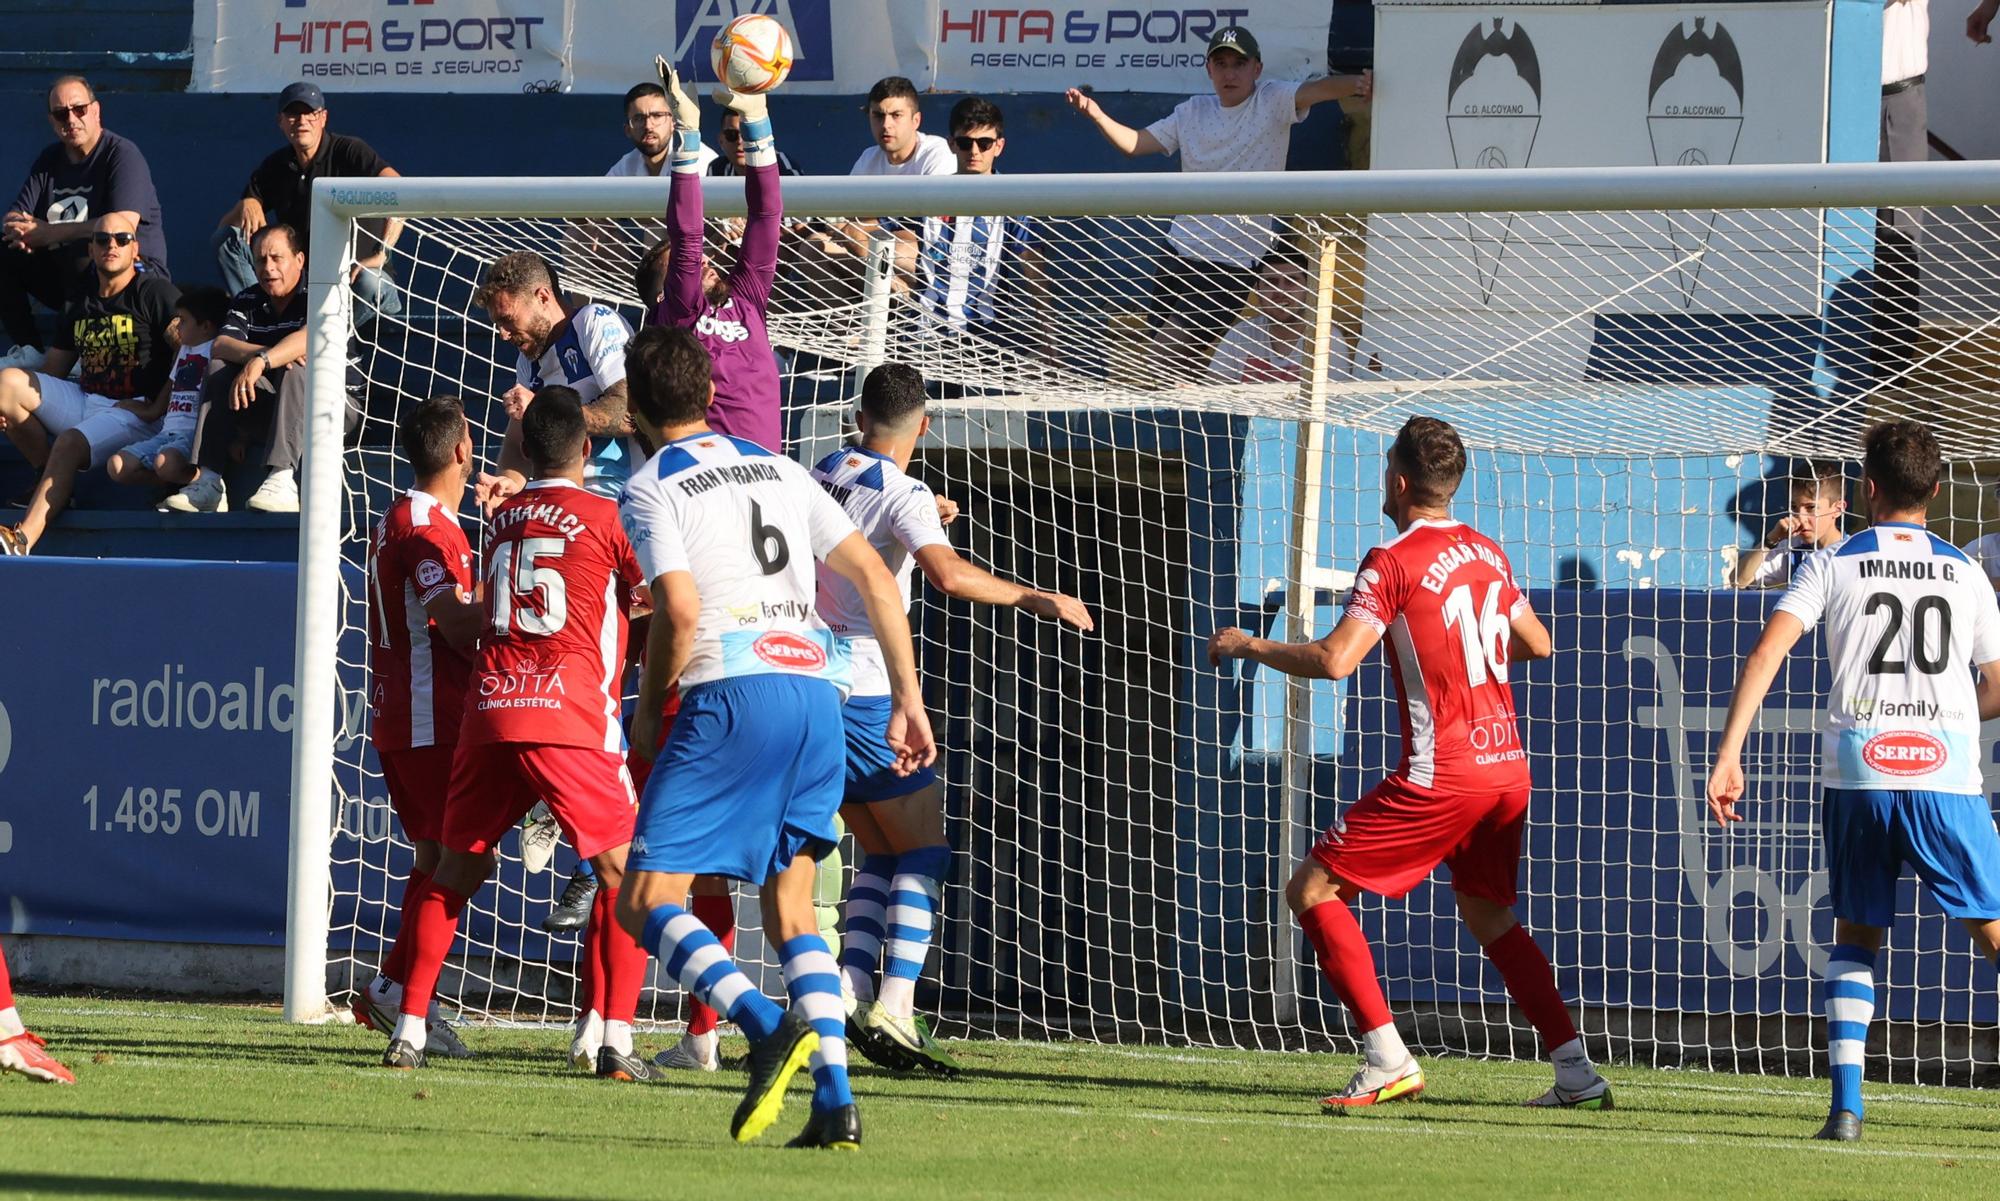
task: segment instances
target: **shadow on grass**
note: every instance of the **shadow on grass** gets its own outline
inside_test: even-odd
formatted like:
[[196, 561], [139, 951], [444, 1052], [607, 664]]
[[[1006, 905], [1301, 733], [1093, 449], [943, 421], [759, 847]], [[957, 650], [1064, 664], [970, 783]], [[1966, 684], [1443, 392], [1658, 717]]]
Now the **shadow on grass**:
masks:
[[546, 1194], [504, 1194], [485, 1189], [464, 1193], [442, 1193], [430, 1188], [421, 1191], [365, 1188], [351, 1185], [320, 1187], [301, 1185], [233, 1184], [204, 1181], [98, 1176], [78, 1176], [0, 1171], [0, 1182], [10, 1190], [38, 1196], [113, 1196], [147, 1198], [196, 1198], [220, 1201], [259, 1201], [268, 1197], [293, 1201], [390, 1201], [403, 1198], [478, 1197], [486, 1201], [532, 1201]]

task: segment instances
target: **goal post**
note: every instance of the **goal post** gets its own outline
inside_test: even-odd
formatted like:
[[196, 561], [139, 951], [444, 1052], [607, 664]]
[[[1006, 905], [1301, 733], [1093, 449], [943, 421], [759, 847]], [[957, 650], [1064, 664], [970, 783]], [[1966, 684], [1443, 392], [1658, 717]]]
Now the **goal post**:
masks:
[[[1084, 598], [1100, 616], [1094, 638], [924, 595], [912, 620], [940, 741], [955, 859], [924, 1003], [961, 1032], [1315, 1048], [1347, 1037], [1283, 903], [1285, 877], [1301, 852], [1399, 753], [1393, 684], [1378, 664], [1337, 685], [1207, 668], [1198, 647], [1217, 625], [1256, 625], [1276, 638], [1323, 635], [1362, 552], [1391, 535], [1378, 513], [1381, 452], [1407, 415], [1425, 411], [1457, 424], [1472, 456], [1458, 511], [1501, 543], [1559, 637], [1556, 660], [1524, 669], [1517, 686], [1535, 777], [1520, 904], [1596, 1049], [1662, 1062], [1809, 1071], [1822, 888], [1812, 783], [1818, 694], [1809, 645], [1780, 683], [1747, 755], [1763, 816], [1725, 835], [1703, 825], [1698, 792], [1734, 671], [1773, 596], [1722, 588], [1736, 556], [1784, 513], [1793, 471], [1805, 460], [1854, 460], [1866, 422], [1906, 412], [1935, 422], [1951, 469], [1937, 528], [1961, 544], [2000, 514], [1983, 481], [1999, 467], [2000, 165], [1962, 163], [1193, 175], [1171, 174], [783, 179], [786, 244], [769, 325], [781, 359], [790, 453], [808, 463], [838, 444], [866, 365], [907, 360], [934, 383], [933, 428], [911, 470], [968, 505], [953, 538], [976, 562]], [[359, 543], [400, 486], [393, 422], [408, 402], [440, 391], [465, 395], [480, 456], [496, 451], [513, 358], [469, 300], [487, 262], [510, 249], [542, 252], [571, 292], [640, 319], [631, 266], [659, 231], [666, 179], [404, 179], [317, 182], [309, 275], [311, 396], [302, 505], [287, 1018], [310, 1021], [373, 966], [395, 924], [393, 881], [404, 856], [366, 752]], [[1448, 885], [1365, 906], [1392, 1002], [1424, 1047], [1515, 1054], [1527, 1030], [1453, 924]], [[554, 1022], [567, 1017], [575, 945], [535, 927], [561, 880], [523, 870], [509, 842], [498, 882], [473, 908], [440, 995], [484, 1020]], [[2000, 1023], [1963, 950], [1911, 895], [1892, 938], [1883, 1014], [1911, 1030], [1924, 1078], [1965, 1077]], [[1023, 219], [1038, 274], [1004, 293], [1035, 319], [1004, 337], [968, 334], [940, 318], [905, 244], [957, 214]], [[1188, 214], [1232, 239], [1272, 216], [1278, 237], [1240, 295], [1220, 288], [1160, 302], [1149, 282]], [[406, 221], [393, 261], [402, 311], [357, 311], [345, 288], [357, 220]], [[1926, 208], [1917, 307], [1892, 311], [1874, 231], [1878, 209]], [[1157, 332], [1173, 307], [1225, 317], [1214, 363], [1169, 376], [1160, 365], [1189, 357]], [[705, 180], [709, 246], [724, 255], [746, 206], [740, 181]], [[650, 976], [644, 1020], [673, 1022], [677, 986]], [[1239, 363], [1220, 352], [1242, 331], [1271, 340]], [[764, 952], [745, 904], [743, 956], [755, 975]], [[357, 377], [362, 428], [343, 434]]]

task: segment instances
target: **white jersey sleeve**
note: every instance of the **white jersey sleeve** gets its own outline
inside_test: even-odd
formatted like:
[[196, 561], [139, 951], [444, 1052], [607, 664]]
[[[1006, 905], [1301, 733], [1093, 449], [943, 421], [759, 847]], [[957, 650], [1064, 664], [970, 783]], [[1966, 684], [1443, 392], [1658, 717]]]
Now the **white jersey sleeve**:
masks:
[[671, 442], [631, 476], [621, 506], [622, 520], [648, 580], [671, 570], [690, 573], [700, 598], [700, 616], [690, 657], [679, 681], [684, 690], [736, 677], [774, 673], [823, 677], [845, 690], [849, 680], [844, 651], [815, 610], [816, 560], [854, 532], [853, 524], [796, 462], [747, 441], [707, 432]]
[[[859, 447], [846, 447], [825, 457], [812, 472], [815, 479], [881, 556], [896, 580], [904, 610], [910, 603], [915, 554], [924, 548], [949, 542], [937, 514], [935, 496], [925, 484], [907, 475], [884, 455]], [[856, 696], [886, 695], [890, 690], [874, 629], [858, 591], [843, 577], [822, 565], [819, 574], [819, 610], [832, 630], [848, 642]]]
[[1980, 570], [1961, 551], [1919, 526], [1884, 522], [1851, 537], [1838, 547], [1817, 552], [1803, 563], [1777, 609], [1800, 620], [1809, 630], [1822, 623], [1832, 668], [1832, 686], [1822, 744], [1822, 784], [1832, 790], [1916, 790], [1969, 795], [1984, 795], [1974, 665], [2000, 655], [2000, 601]]

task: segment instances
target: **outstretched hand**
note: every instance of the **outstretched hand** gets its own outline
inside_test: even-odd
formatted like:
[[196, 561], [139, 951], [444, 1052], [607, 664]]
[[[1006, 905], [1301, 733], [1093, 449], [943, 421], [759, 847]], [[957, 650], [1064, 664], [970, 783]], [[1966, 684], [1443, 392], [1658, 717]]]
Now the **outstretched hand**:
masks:
[[1100, 115], [1101, 108], [1089, 93], [1079, 88], [1073, 87], [1066, 90], [1064, 98], [1074, 110], [1087, 117], [1094, 119]]
[[1719, 757], [1711, 773], [1706, 790], [1709, 809], [1717, 822], [1724, 826], [1744, 820], [1735, 807], [1745, 791], [1745, 780], [1740, 761], [1732, 757]]
[[684, 88], [677, 71], [663, 56], [656, 55], [655, 61], [661, 84], [678, 130], [689, 130], [698, 131], [700, 126], [700, 112], [698, 104], [691, 94]]

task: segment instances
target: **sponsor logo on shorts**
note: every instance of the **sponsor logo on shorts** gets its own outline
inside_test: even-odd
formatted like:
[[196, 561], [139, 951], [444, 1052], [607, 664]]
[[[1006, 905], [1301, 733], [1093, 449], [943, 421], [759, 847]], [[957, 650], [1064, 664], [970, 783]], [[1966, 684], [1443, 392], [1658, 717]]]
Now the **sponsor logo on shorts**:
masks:
[[1931, 773], [1945, 766], [1949, 752], [1941, 740], [1927, 732], [1906, 730], [1880, 733], [1867, 740], [1860, 751], [1864, 763], [1877, 772], [1893, 776], [1917, 776]]
[[819, 672], [827, 666], [826, 650], [816, 642], [794, 633], [782, 631], [773, 631], [758, 638], [751, 647], [760, 660], [779, 670], [798, 672]]

